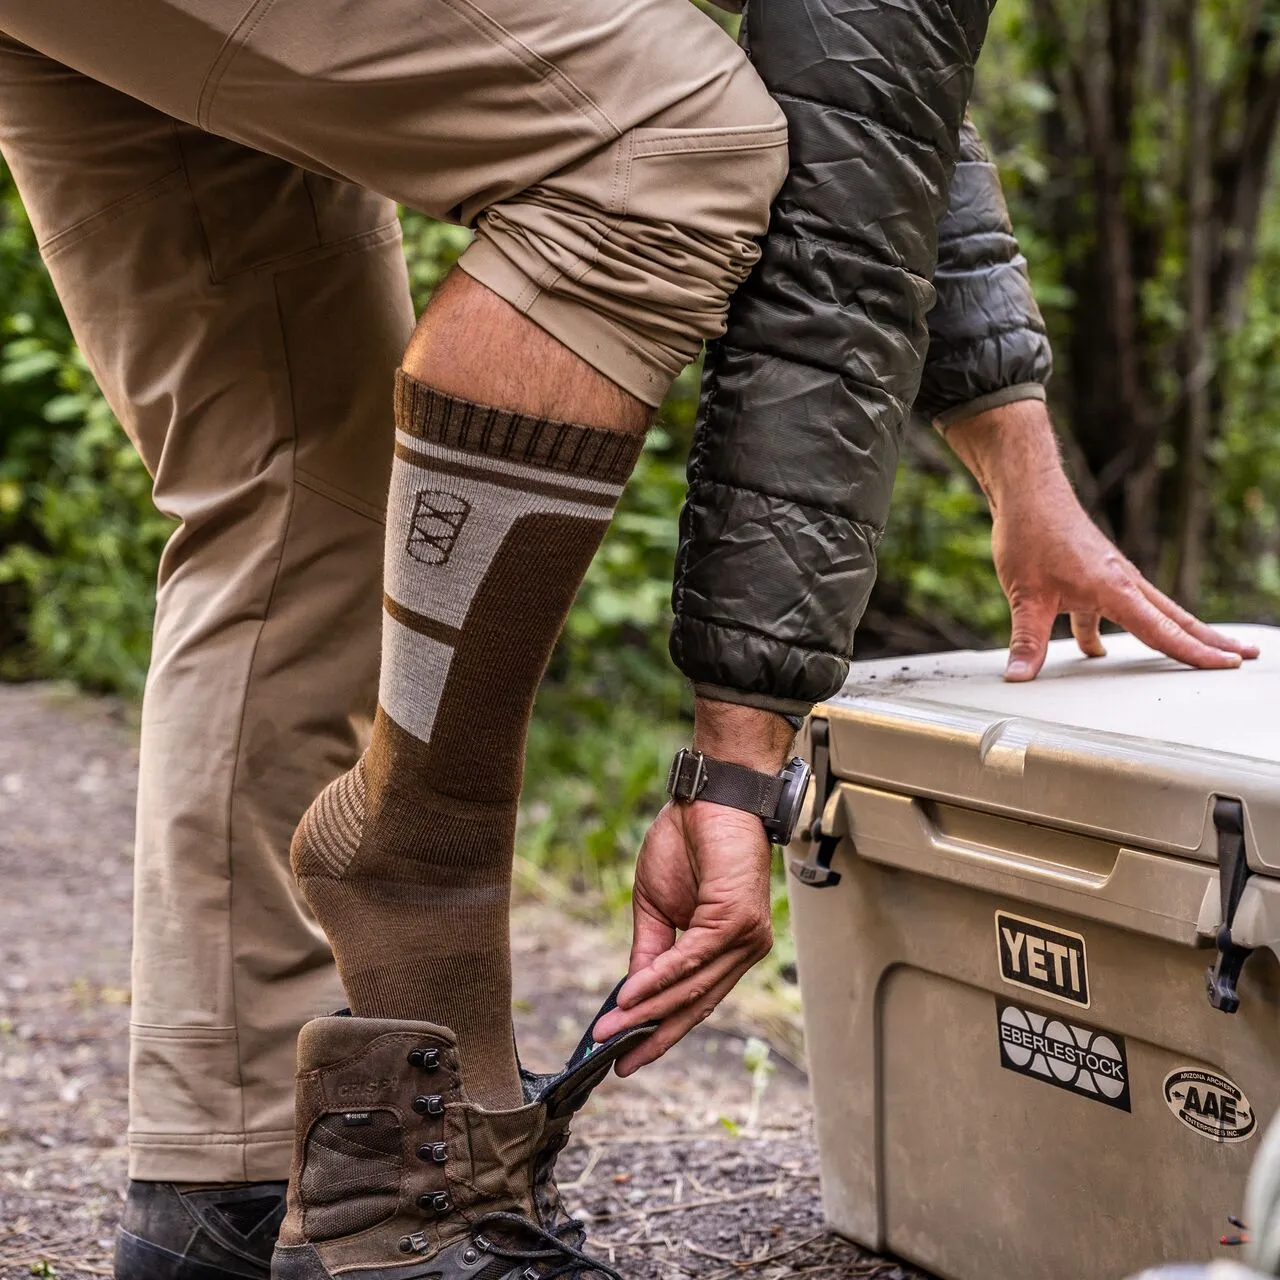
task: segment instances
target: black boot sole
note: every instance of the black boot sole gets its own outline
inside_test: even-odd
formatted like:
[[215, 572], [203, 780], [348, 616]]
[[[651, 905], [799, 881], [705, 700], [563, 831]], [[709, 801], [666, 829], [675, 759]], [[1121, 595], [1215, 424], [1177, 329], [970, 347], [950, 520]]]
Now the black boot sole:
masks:
[[121, 1228], [116, 1246], [114, 1280], [270, 1280], [267, 1268], [251, 1271], [239, 1267], [233, 1269], [185, 1257], [133, 1235]]

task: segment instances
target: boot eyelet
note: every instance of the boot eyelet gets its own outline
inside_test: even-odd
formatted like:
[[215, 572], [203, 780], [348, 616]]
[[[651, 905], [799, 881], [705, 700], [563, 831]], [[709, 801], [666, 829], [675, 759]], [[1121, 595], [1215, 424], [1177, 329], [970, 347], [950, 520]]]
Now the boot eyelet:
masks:
[[443, 1115], [444, 1105], [443, 1097], [439, 1095], [421, 1095], [414, 1098], [412, 1105], [414, 1112], [435, 1116]]
[[418, 1159], [424, 1162], [431, 1162], [442, 1164], [447, 1162], [447, 1143], [440, 1142], [425, 1144], [419, 1147], [416, 1152]]
[[462, 1260], [465, 1265], [473, 1265], [479, 1260], [480, 1254], [475, 1248], [469, 1247], [462, 1253]]
[[412, 1251], [413, 1247], [413, 1242], [409, 1236], [405, 1236], [400, 1239], [398, 1243], [398, 1247], [401, 1252], [406, 1254]]
[[440, 1214], [447, 1213], [451, 1207], [450, 1199], [447, 1193], [427, 1193], [420, 1196], [417, 1201], [418, 1207], [426, 1211], [430, 1211]]
[[440, 1065], [440, 1055], [438, 1050], [433, 1048], [425, 1049], [412, 1049], [408, 1055], [408, 1063], [417, 1068], [430, 1072], [437, 1070]]

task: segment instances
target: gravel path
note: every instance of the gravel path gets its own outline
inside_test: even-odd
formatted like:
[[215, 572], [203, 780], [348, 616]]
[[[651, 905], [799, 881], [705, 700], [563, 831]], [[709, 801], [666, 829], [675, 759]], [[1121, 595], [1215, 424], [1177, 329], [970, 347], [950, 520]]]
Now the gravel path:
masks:
[[[112, 1239], [124, 1182], [131, 853], [136, 745], [130, 710], [118, 703], [81, 697], [49, 686], [0, 686], [0, 1278], [109, 1276]], [[782, 1062], [752, 1109], [751, 1077], [742, 1064], [749, 1005], [729, 1009], [719, 1027], [700, 1031], [640, 1077], [607, 1085], [584, 1113], [560, 1170], [568, 1200], [588, 1219], [593, 1246], [630, 1280], [660, 1277], [771, 1280], [800, 1275], [873, 1280], [925, 1280], [905, 1267], [873, 1257], [823, 1231], [806, 1083], [801, 1073]], [[542, 896], [520, 901], [515, 915], [517, 1033], [529, 1065], [545, 1070], [564, 1060], [599, 1001], [625, 967], [625, 940], [567, 915]]]

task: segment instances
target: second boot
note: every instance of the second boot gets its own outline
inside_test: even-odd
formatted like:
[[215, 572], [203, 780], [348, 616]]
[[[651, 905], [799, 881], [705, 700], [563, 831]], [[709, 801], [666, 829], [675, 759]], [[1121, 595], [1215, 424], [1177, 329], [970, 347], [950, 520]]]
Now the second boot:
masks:
[[[272, 1264], [272, 1280], [521, 1280], [551, 1280], [555, 1277], [617, 1276], [610, 1268], [582, 1252], [584, 1231], [564, 1210], [554, 1180], [555, 1159], [567, 1141], [570, 1120], [617, 1059], [653, 1031], [652, 1025], [633, 1028], [597, 1046], [590, 1028], [562, 1072], [540, 1076], [521, 1070], [526, 1105], [510, 1111], [487, 1111], [469, 1100], [452, 1031], [432, 1024], [337, 1015], [308, 1022], [299, 1037], [295, 1152], [286, 1214]], [[612, 995], [595, 1021], [614, 1005]]]

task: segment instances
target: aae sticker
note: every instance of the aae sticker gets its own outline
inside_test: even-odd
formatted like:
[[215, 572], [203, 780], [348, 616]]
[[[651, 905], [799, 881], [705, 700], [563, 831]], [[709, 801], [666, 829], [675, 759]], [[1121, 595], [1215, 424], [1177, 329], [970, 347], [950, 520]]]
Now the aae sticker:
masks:
[[1171, 1072], [1164, 1080], [1163, 1091], [1167, 1105], [1181, 1123], [1210, 1140], [1220, 1143], [1235, 1143], [1245, 1141], [1253, 1135], [1257, 1126], [1256, 1116], [1244, 1092], [1225, 1076], [1201, 1069], [1185, 1068]]

